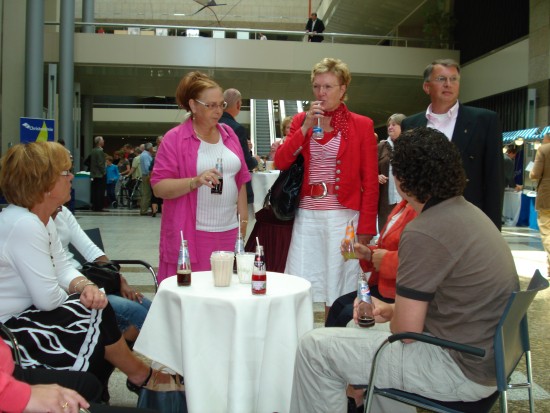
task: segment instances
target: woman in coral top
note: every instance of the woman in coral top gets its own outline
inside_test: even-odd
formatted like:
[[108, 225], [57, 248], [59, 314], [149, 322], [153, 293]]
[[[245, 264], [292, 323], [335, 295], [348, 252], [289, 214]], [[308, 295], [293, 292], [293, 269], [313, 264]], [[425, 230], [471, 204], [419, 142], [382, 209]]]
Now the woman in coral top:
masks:
[[[395, 299], [396, 279], [398, 264], [398, 247], [401, 235], [406, 225], [418, 215], [406, 200], [402, 200], [392, 211], [388, 217], [387, 222], [380, 234], [377, 245], [366, 246], [356, 243], [354, 247], [356, 256], [360, 259], [360, 264], [364, 272], [370, 272], [369, 285], [372, 295], [383, 301], [391, 302]], [[335, 300], [325, 323], [325, 327], [344, 327], [353, 318], [353, 302], [357, 294], [355, 290]]]

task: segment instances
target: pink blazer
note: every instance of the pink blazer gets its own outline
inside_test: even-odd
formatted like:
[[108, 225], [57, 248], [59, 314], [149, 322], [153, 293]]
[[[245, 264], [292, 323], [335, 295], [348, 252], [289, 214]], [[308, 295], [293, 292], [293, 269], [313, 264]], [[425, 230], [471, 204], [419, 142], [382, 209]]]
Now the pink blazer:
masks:
[[[151, 177], [151, 183], [153, 187], [162, 180], [194, 177], [198, 175], [197, 167], [198, 149], [201, 141], [194, 135], [191, 118], [185, 122], [172, 129], [165, 134], [156, 156], [154, 168]], [[159, 260], [170, 263], [177, 263], [180, 243], [180, 231], [183, 231], [184, 237], [188, 241], [191, 263], [196, 262], [196, 226], [197, 192], [193, 191], [188, 194], [172, 199], [164, 199], [160, 233]], [[241, 168], [235, 177], [238, 189], [251, 179], [238, 138], [231, 128], [218, 124], [218, 126], [224, 145], [238, 156], [241, 162]], [[159, 280], [170, 274], [163, 274], [159, 272]]]

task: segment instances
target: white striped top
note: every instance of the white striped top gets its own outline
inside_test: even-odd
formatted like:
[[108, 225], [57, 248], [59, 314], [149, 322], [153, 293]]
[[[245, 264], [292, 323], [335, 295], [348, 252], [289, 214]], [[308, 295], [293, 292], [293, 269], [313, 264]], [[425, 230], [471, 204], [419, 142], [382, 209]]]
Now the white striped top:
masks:
[[[341, 134], [339, 133], [331, 138], [334, 132], [325, 132], [325, 138], [319, 141], [311, 139], [309, 150], [311, 155], [309, 169], [309, 184], [322, 182], [335, 184], [336, 161], [341, 139]], [[319, 198], [315, 199], [308, 195], [301, 199], [299, 207], [304, 209], [319, 210], [329, 210], [346, 209], [339, 202], [336, 195], [328, 195], [323, 198]]]
[[224, 145], [221, 136], [217, 144], [212, 144], [201, 141], [198, 151], [197, 166], [197, 175], [208, 169], [215, 168], [216, 164], [217, 158], [222, 158], [223, 162], [223, 187], [222, 194], [212, 194], [210, 187], [204, 185], [197, 189], [198, 193], [197, 212], [197, 230], [212, 232], [221, 232], [230, 230], [238, 227], [237, 210], [238, 189], [236, 185], [235, 177], [241, 167], [240, 159], [229, 149]]

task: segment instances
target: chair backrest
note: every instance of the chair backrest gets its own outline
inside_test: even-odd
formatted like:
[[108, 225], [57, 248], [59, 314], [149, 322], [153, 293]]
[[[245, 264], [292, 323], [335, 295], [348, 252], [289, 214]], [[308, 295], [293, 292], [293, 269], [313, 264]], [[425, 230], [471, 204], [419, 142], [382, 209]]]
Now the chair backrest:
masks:
[[[105, 251], [101, 236], [100, 228], [93, 228], [89, 229], [84, 230], [84, 231], [90, 239], [97, 247], [103, 251]], [[73, 255], [75, 260], [82, 264], [83, 264], [87, 261], [72, 244], [69, 244], [69, 250]]]
[[513, 292], [510, 297], [497, 327], [494, 340], [494, 348], [498, 391], [504, 391], [507, 389], [508, 379], [512, 373], [525, 352], [530, 350], [527, 317], [527, 310], [538, 292], [545, 289], [550, 285], [537, 269], [526, 291]]

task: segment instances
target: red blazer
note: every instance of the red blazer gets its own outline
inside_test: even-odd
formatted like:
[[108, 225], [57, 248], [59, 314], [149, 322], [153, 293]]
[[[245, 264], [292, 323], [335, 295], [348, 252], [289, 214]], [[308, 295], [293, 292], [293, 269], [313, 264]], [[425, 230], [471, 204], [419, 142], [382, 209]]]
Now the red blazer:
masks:
[[[350, 112], [351, 114], [348, 137], [341, 142], [337, 156], [335, 175], [337, 180], [337, 194], [339, 202], [346, 208], [359, 211], [359, 217], [357, 233], [374, 235], [377, 233], [376, 226], [379, 187], [378, 180], [377, 143], [374, 135], [373, 122], [370, 118]], [[303, 112], [294, 116], [289, 133], [283, 145], [279, 147], [275, 155], [275, 164], [282, 170], [289, 168], [299, 154], [303, 154], [305, 167], [303, 183], [309, 183], [309, 170], [310, 154], [309, 147], [312, 130], [308, 130], [305, 137], [300, 130], [307, 112]], [[302, 185], [301, 197], [303, 198], [306, 194], [307, 185]]]
[[[401, 235], [406, 225], [417, 216], [416, 211], [408, 204], [406, 200], [402, 200], [392, 211], [389, 216], [386, 224], [381, 232], [378, 245], [370, 247], [371, 251], [378, 249], [385, 249], [389, 251], [383, 257], [379, 272], [375, 271], [371, 261], [359, 260], [363, 271], [372, 271], [369, 281], [369, 286], [378, 285], [379, 292], [383, 297], [395, 299], [396, 283], [396, 279], [398, 264], [398, 247]], [[391, 221], [392, 217], [403, 209], [405, 210], [390, 229], [386, 231], [387, 224]]]

